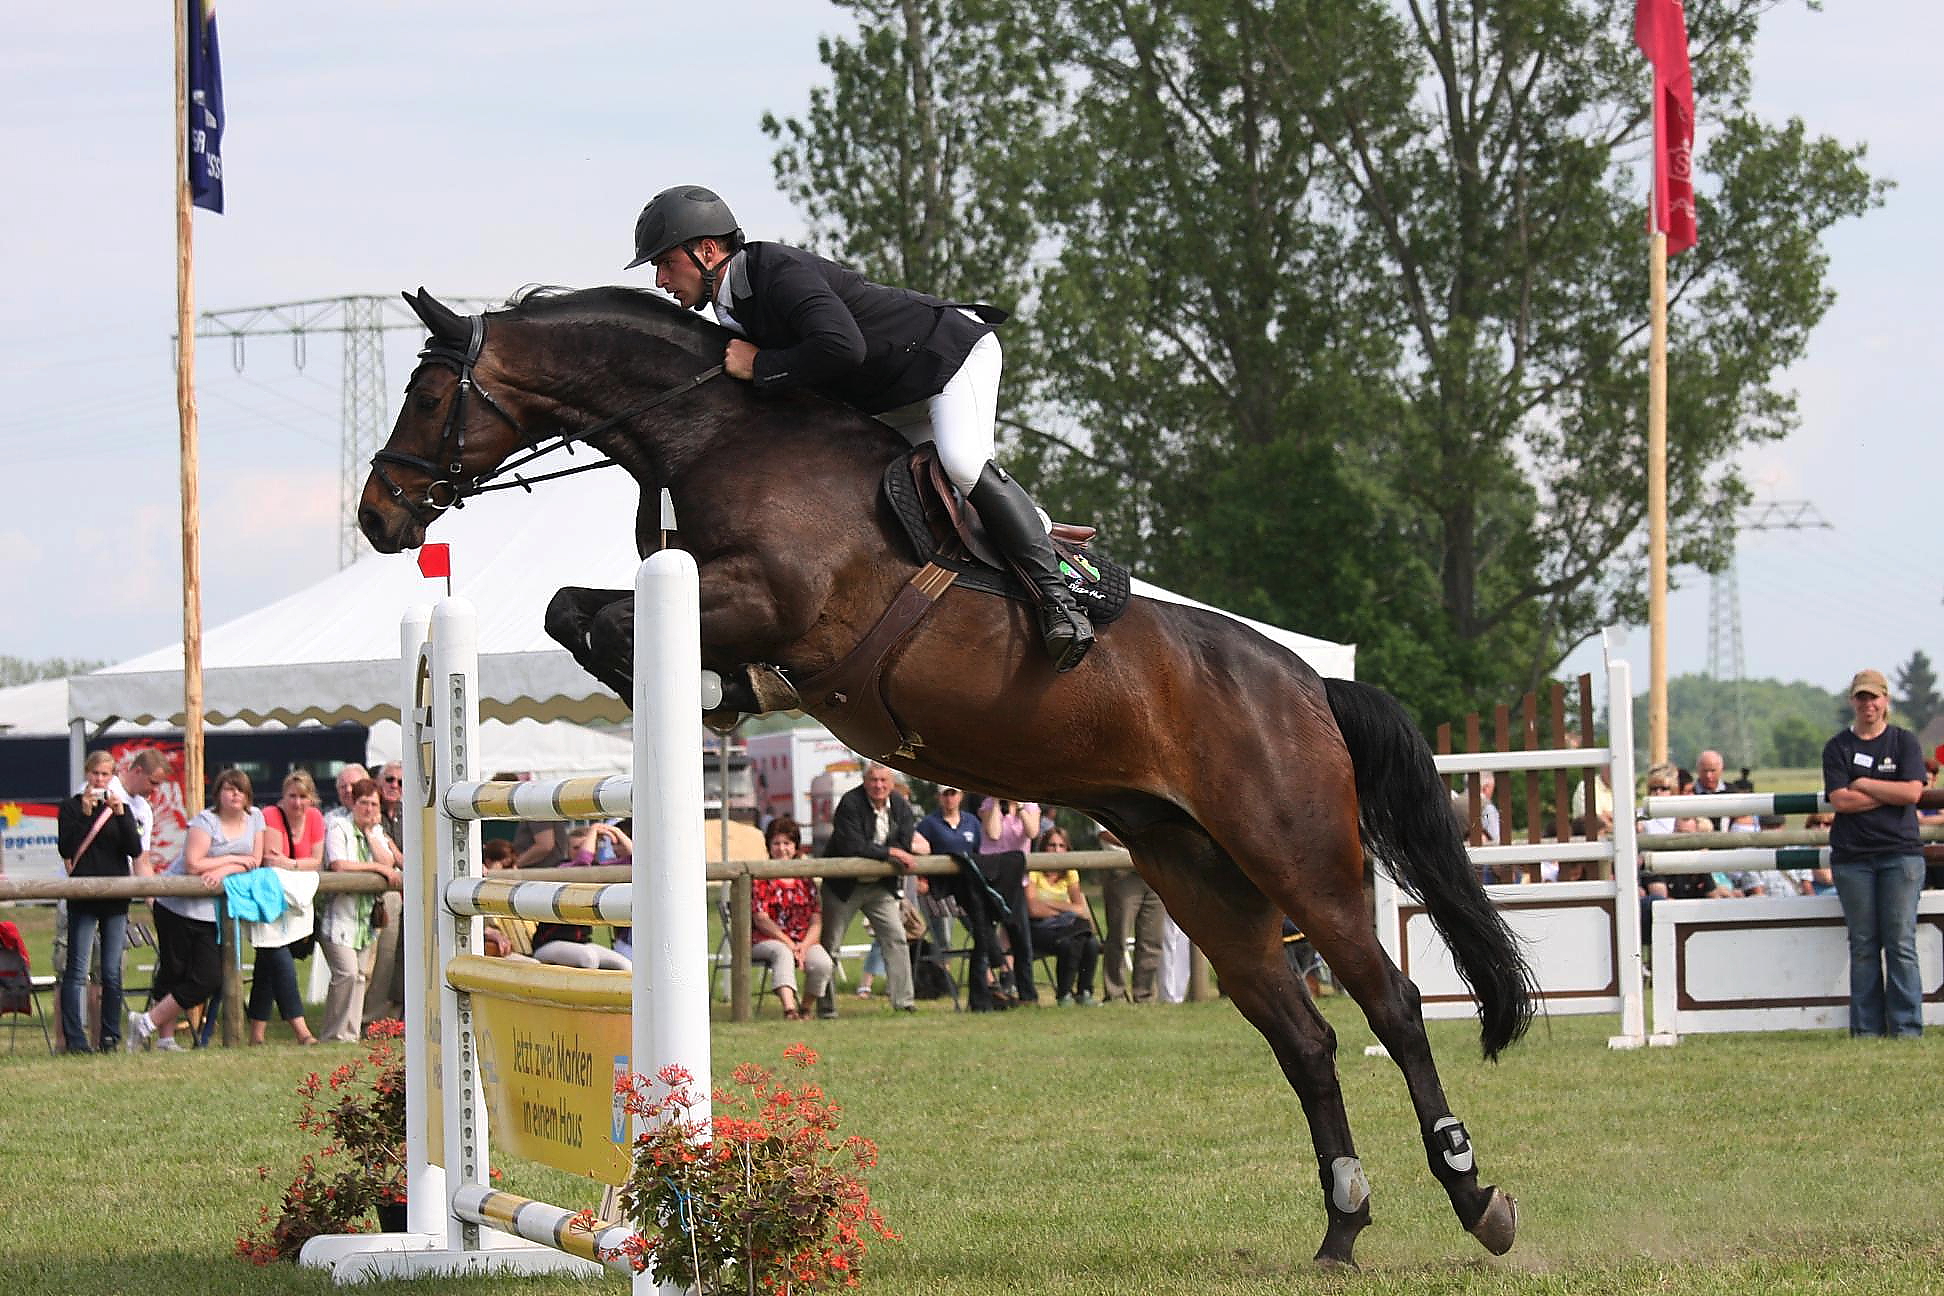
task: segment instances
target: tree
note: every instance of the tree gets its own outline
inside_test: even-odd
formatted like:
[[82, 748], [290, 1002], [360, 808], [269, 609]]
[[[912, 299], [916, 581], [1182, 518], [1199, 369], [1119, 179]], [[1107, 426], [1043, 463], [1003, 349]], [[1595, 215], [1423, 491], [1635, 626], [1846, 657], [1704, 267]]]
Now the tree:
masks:
[[0, 688], [47, 679], [56, 679], [95, 670], [108, 663], [96, 660], [55, 658], [41, 659], [26, 659], [9, 656], [0, 656]]
[[1898, 669], [1895, 682], [1900, 707], [1914, 731], [1921, 732], [1944, 707], [1944, 699], [1940, 698], [1937, 688], [1937, 679], [1928, 656], [1920, 649], [1913, 651], [1910, 659]]
[[[849, 247], [947, 247], [904, 207], [851, 201], [874, 165], [905, 172], [917, 118], [886, 105], [893, 90], [940, 122], [978, 122], [948, 154], [953, 185], [1025, 224], [933, 264], [944, 284], [1034, 263], [1020, 328], [1007, 331], [1009, 371], [1028, 379], [1030, 400], [1010, 411], [1018, 463], [1053, 511], [1100, 519], [1113, 552], [1196, 596], [1361, 646], [1362, 674], [1391, 686], [1421, 715], [1449, 715], [1535, 683], [1600, 624], [1643, 618], [1646, 344], [1643, 208], [1649, 73], [1631, 43], [1631, 7], [1585, 0], [1430, 3], [1425, 0], [1050, 0], [860, 3], [858, 41], [824, 43], [834, 82], [777, 162]], [[1670, 436], [1671, 560], [1718, 566], [1720, 525], [1743, 495], [1732, 457], [1793, 427], [1794, 397], [1773, 387], [1829, 305], [1823, 232], [1881, 200], [1856, 148], [1811, 136], [1802, 123], [1764, 124], [1748, 112], [1748, 57], [1765, 0], [1695, 0], [1688, 8], [1698, 93], [1714, 128], [1700, 171], [1702, 242], [1674, 263]], [[1034, 100], [990, 140], [977, 90], [1001, 68], [1030, 69]], [[944, 216], [945, 226], [1000, 230], [977, 209]], [[930, 95], [906, 91], [922, 65]]]
[[1772, 735], [1773, 764], [1785, 768], [1804, 768], [1817, 766], [1826, 737], [1813, 724], [1799, 715], [1785, 715], [1775, 724]]

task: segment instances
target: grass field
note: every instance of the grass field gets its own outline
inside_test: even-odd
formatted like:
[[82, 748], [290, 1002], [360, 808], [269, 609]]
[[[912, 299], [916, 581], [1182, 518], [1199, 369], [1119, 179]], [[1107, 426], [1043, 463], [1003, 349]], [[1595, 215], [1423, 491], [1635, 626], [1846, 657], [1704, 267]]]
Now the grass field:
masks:
[[[1474, 1033], [1454, 1022], [1431, 1026], [1449, 1094], [1473, 1134], [1485, 1174], [1521, 1198], [1522, 1232], [1511, 1255], [1493, 1260], [1458, 1228], [1426, 1168], [1396, 1068], [1361, 1054], [1371, 1037], [1352, 1004], [1324, 1001], [1341, 1038], [1340, 1073], [1374, 1191], [1375, 1224], [1360, 1241], [1361, 1275], [1319, 1274], [1309, 1264], [1324, 1218], [1301, 1112], [1258, 1038], [1226, 1004], [1031, 1010], [974, 1018], [928, 1003], [914, 1019], [856, 1005], [839, 1023], [718, 1025], [716, 1064], [774, 1059], [786, 1042], [806, 1038], [823, 1053], [822, 1081], [847, 1108], [846, 1127], [881, 1143], [873, 1193], [905, 1241], [873, 1249], [866, 1290], [903, 1293], [1670, 1292], [1930, 1292], [1944, 1289], [1944, 1040], [1863, 1043], [1823, 1034], [1691, 1038], [1675, 1049], [1609, 1053], [1604, 1018], [1544, 1022], [1496, 1068], [1478, 1061]], [[325, 1292], [318, 1274], [252, 1267], [230, 1256], [236, 1234], [274, 1194], [255, 1167], [287, 1173], [303, 1142], [288, 1125], [292, 1085], [333, 1054], [293, 1047], [70, 1059], [36, 1058], [37, 1034], [0, 1060], [0, 1290], [9, 1296]], [[593, 1202], [587, 1185], [539, 1167], [511, 1164], [505, 1187], [570, 1205]], [[558, 1279], [492, 1283], [495, 1293], [590, 1291]], [[433, 1293], [480, 1290], [479, 1284], [439, 1281], [381, 1289]]]

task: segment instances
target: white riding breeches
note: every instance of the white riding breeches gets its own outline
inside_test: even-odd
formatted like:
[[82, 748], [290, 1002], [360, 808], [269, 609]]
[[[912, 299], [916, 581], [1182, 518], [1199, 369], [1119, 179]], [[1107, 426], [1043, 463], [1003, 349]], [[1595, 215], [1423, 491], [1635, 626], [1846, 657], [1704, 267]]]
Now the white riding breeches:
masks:
[[962, 493], [969, 494], [994, 453], [996, 404], [1003, 359], [998, 337], [988, 332], [976, 343], [957, 372], [936, 396], [876, 415], [877, 419], [896, 430], [914, 446], [929, 440], [935, 444], [945, 474]]

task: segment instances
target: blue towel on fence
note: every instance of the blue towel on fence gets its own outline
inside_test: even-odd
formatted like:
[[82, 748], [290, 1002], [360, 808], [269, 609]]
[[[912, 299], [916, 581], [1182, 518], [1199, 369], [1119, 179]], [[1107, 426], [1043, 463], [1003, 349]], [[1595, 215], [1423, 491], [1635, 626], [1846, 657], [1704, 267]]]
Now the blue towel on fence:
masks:
[[223, 881], [229, 918], [243, 922], [273, 922], [281, 917], [286, 907], [286, 900], [280, 878], [275, 869], [253, 869], [227, 876]]

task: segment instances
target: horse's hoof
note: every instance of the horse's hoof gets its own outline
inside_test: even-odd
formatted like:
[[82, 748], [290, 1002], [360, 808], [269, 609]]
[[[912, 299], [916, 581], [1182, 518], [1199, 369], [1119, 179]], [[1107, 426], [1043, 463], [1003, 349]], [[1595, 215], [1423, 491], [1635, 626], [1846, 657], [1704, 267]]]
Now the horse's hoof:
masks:
[[1468, 1229], [1490, 1253], [1504, 1256], [1514, 1244], [1517, 1227], [1517, 1208], [1515, 1199], [1494, 1186], [1488, 1189], [1489, 1197], [1486, 1207], [1477, 1221]]
[[1354, 1260], [1348, 1256], [1340, 1257], [1332, 1256], [1319, 1252], [1313, 1261], [1319, 1270], [1341, 1272], [1359, 1272], [1360, 1268]]

